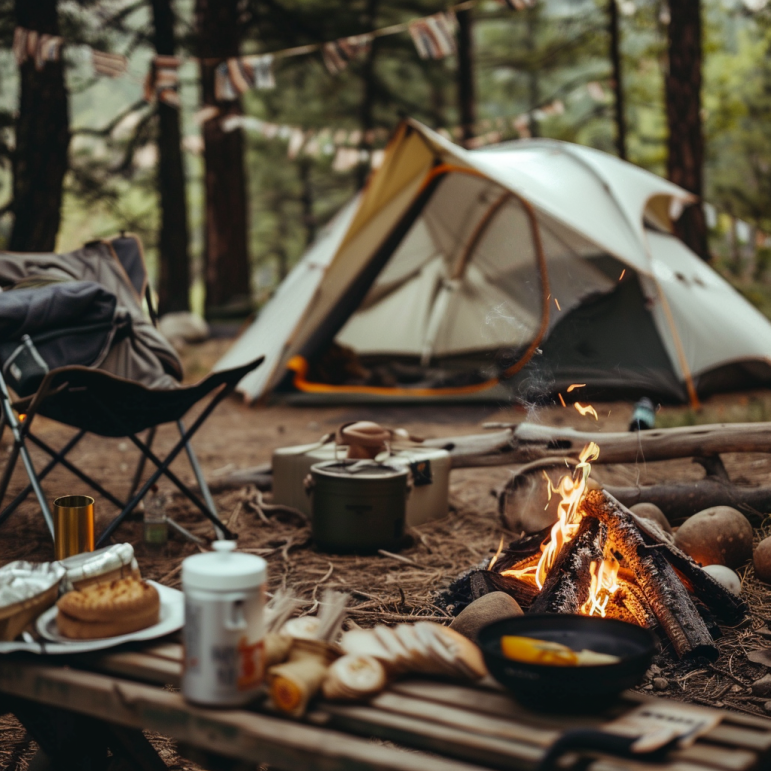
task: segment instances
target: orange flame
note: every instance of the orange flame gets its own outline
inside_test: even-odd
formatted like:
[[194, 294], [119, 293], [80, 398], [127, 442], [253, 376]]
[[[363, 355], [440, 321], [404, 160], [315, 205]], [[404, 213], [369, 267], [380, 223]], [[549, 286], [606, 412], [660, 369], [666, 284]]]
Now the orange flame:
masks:
[[[572, 474], [563, 476], [555, 487], [544, 471], [549, 501], [554, 492], [562, 496], [558, 506], [558, 517], [550, 532], [550, 537], [541, 546], [541, 554], [537, 565], [503, 571], [501, 575], [533, 582], [541, 590], [549, 573], [552, 568], [563, 545], [573, 539], [577, 533], [583, 514], [578, 510], [585, 495], [592, 462], [597, 460], [600, 451], [597, 443], [591, 442], [585, 446], [580, 454], [578, 463]], [[605, 616], [609, 601], [619, 587], [618, 580], [619, 562], [607, 547], [602, 560], [592, 562], [590, 566], [591, 578], [589, 597], [580, 609], [581, 614]], [[500, 553], [500, 548], [490, 564], [490, 569]], [[590, 405], [589, 410], [597, 414]]]
[[607, 606], [614, 593], [618, 590], [619, 586], [617, 579], [620, 564], [611, 552], [607, 552], [599, 563], [595, 560], [591, 564], [591, 581], [589, 597], [581, 607], [580, 612], [585, 615], [598, 615], [605, 618]]
[[570, 393], [574, 390], [585, 387], [587, 385], [585, 384], [572, 384], [567, 388], [567, 392]]
[[581, 517], [577, 510], [586, 490], [586, 482], [591, 469], [591, 463], [599, 457], [599, 446], [591, 441], [582, 451], [579, 457], [579, 462], [572, 474], [563, 476], [555, 489], [547, 475], [549, 501], [553, 493], [558, 493], [562, 496], [558, 508], [558, 518], [551, 530], [550, 537], [541, 548], [542, 553], [537, 565], [528, 568], [506, 570], [502, 575], [534, 581], [538, 588], [542, 588], [549, 571], [552, 567], [562, 546], [574, 538], [579, 528]]
[[575, 402], [574, 405], [575, 409], [583, 416], [585, 416], [588, 414], [593, 416], [595, 420], [599, 420], [598, 414], [595, 409], [592, 405], [583, 405], [579, 402]]

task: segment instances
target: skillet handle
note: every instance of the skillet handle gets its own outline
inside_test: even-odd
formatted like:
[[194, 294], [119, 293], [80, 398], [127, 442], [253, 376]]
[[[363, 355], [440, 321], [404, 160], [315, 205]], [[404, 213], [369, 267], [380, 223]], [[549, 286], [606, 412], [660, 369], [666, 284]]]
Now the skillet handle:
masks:
[[537, 767], [535, 771], [554, 771], [558, 768], [557, 763], [560, 757], [569, 752], [583, 750], [594, 750], [621, 757], [634, 757], [642, 761], [658, 759], [671, 747], [672, 741], [652, 752], [644, 753], [636, 753], [632, 751], [633, 744], [637, 741], [637, 737], [630, 737], [595, 729], [576, 729], [565, 733], [551, 746]]

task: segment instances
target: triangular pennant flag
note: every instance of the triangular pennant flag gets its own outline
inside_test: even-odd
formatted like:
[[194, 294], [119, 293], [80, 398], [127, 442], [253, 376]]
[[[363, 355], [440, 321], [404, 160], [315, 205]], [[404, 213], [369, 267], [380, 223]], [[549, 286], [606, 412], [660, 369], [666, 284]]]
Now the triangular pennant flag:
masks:
[[305, 133], [299, 128], [294, 127], [291, 131], [288, 145], [287, 154], [289, 159], [293, 159], [297, 157], [305, 141]]
[[498, 0], [499, 4], [505, 6], [512, 10], [522, 11], [535, 5], [535, 0]]
[[343, 147], [339, 147], [336, 152], [332, 167], [333, 171], [342, 172], [348, 171], [359, 164], [359, 150], [355, 148]]
[[367, 52], [371, 45], [372, 35], [364, 35], [352, 36], [324, 44], [322, 48], [322, 57], [325, 65], [330, 73], [337, 74], [345, 70], [350, 61]]
[[450, 11], [436, 14], [410, 23], [409, 30], [419, 56], [424, 59], [440, 59], [456, 53], [456, 46], [455, 35], [457, 24], [454, 13]]
[[606, 98], [606, 95], [602, 85], [598, 81], [587, 83], [586, 88], [588, 94], [595, 102], [604, 102]]
[[214, 93], [216, 101], [233, 101], [238, 98], [238, 94], [231, 80], [229, 69], [229, 63], [226, 61], [219, 64], [216, 68], [214, 74]]
[[40, 71], [44, 68], [45, 63], [49, 61], [58, 61], [60, 58], [61, 50], [63, 43], [63, 37], [43, 34], [38, 41], [35, 57], [35, 65], [37, 70]]
[[274, 58], [272, 54], [259, 55], [245, 57], [238, 59], [229, 59], [228, 67], [234, 87], [238, 93], [242, 93], [251, 88], [259, 90], [266, 90], [275, 88], [275, 81], [273, 73], [273, 64]]
[[17, 65], [20, 66], [28, 59], [27, 45], [27, 41], [30, 31], [22, 27], [15, 27], [12, 49]]
[[118, 54], [114, 54], [93, 50], [92, 53], [92, 65], [95, 73], [101, 75], [113, 78], [121, 76], [127, 71], [128, 61], [125, 56]]
[[177, 108], [181, 106], [179, 94], [179, 78], [178, 69], [182, 61], [177, 57], [165, 55], [160, 55], [153, 58], [145, 83], [144, 100], [151, 103], [156, 98], [161, 102]]

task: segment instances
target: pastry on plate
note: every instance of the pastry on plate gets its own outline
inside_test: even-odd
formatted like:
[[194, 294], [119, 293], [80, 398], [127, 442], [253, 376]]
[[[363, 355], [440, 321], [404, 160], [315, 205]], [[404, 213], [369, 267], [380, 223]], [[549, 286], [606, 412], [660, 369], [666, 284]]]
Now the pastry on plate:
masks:
[[97, 583], [80, 590], [69, 591], [57, 602], [58, 612], [56, 618], [57, 627], [60, 635], [73, 639], [97, 639], [117, 636], [138, 631], [158, 623], [160, 612], [160, 600], [157, 590], [147, 582], [131, 577], [104, 583]]
[[33, 621], [41, 614], [55, 603], [59, 590], [59, 586], [65, 571], [58, 563], [32, 563], [24, 561], [14, 561], [0, 569], [0, 641], [12, 641]]

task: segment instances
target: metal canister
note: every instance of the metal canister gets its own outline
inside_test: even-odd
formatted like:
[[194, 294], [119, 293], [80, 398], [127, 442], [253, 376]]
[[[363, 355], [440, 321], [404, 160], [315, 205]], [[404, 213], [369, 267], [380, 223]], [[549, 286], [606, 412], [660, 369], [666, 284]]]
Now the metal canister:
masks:
[[363, 460], [323, 462], [312, 466], [308, 486], [312, 501], [312, 534], [319, 549], [331, 552], [373, 552], [379, 549], [399, 549], [404, 535], [406, 501], [408, 490], [408, 469]]
[[55, 499], [53, 506], [54, 534], [54, 552], [57, 560], [85, 552], [92, 552], [94, 548], [94, 500], [91, 496], [79, 495], [69, 495]]
[[185, 698], [195, 703], [216, 706], [239, 706], [247, 703], [255, 697], [264, 680], [264, 588], [267, 576], [267, 563], [260, 557], [235, 551], [235, 541], [214, 541], [212, 551], [185, 558], [182, 567], [182, 584], [185, 597], [185, 623], [183, 631], [184, 650], [182, 692]]

